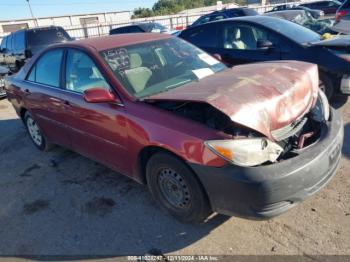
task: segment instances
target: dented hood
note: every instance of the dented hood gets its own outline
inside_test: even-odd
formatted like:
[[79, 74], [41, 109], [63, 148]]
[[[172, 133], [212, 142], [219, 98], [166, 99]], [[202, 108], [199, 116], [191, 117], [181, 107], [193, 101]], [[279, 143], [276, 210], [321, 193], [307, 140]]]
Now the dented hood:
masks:
[[280, 61], [251, 64], [238, 66], [210, 76], [195, 82], [161, 93], [147, 97], [145, 100], [161, 100], [184, 101], [200, 102], [207, 103], [224, 113], [233, 121], [262, 133], [272, 140], [275, 140], [270, 133], [292, 123], [308, 111], [316, 101], [318, 89], [318, 71], [316, 65], [302, 62], [290, 61], [278, 62]]

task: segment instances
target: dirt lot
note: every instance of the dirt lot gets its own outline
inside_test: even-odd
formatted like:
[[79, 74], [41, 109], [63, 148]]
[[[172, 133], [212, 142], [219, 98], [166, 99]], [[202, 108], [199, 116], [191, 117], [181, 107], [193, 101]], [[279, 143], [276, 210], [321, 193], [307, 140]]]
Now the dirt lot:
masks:
[[155, 205], [145, 187], [94, 162], [66, 149], [56, 148], [48, 153], [41, 152], [34, 148], [20, 121], [8, 101], [3, 99], [0, 104], [0, 256], [37, 255], [102, 255], [108, 257], [124, 254], [162, 253], [167, 254], [306, 254], [310, 255], [325, 254], [350, 254], [350, 99], [346, 104], [340, 100], [334, 105], [342, 112], [345, 122], [345, 139], [341, 167], [335, 177], [322, 191], [284, 215], [268, 221], [260, 222], [215, 215], [204, 225], [185, 225], [162, 213]]

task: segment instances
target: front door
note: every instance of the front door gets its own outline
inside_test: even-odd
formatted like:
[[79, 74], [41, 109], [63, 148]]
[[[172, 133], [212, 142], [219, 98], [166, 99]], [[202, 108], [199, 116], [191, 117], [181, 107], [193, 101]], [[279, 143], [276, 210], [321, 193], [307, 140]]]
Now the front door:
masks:
[[128, 137], [127, 136], [125, 118], [125, 110], [122, 105], [110, 103], [87, 103], [84, 99], [83, 92], [91, 88], [103, 88], [111, 90], [110, 86], [103, 76], [98, 68], [90, 57], [85, 53], [76, 49], [69, 49], [67, 53], [65, 73], [65, 90], [63, 97], [65, 102], [66, 118], [66, 123], [68, 127], [73, 149], [78, 152], [115, 169], [121, 172], [125, 171], [127, 166], [126, 151]]

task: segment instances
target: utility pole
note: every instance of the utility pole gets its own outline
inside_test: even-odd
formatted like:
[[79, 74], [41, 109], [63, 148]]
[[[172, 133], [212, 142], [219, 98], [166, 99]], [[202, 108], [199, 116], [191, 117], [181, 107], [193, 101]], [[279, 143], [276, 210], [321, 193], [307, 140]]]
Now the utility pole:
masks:
[[34, 21], [35, 26], [38, 26], [36, 19], [34, 16], [34, 14], [33, 14], [31, 6], [29, 0], [26, 0], [28, 4], [29, 9], [31, 14], [31, 16]]

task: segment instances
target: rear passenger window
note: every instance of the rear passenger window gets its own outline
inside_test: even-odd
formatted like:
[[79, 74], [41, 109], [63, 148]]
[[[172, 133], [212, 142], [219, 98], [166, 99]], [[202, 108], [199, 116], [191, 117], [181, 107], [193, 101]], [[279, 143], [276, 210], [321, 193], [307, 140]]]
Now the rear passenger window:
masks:
[[54, 87], [60, 87], [60, 70], [63, 53], [63, 50], [59, 49], [46, 52], [36, 63], [32, 69], [27, 79], [27, 80]]
[[4, 37], [2, 40], [1, 45], [1, 49], [5, 50], [6, 49], [6, 45], [7, 37]]
[[103, 88], [109, 90], [111, 89], [95, 64], [88, 55], [80, 51], [74, 50], [69, 50], [68, 52], [66, 64], [66, 89], [69, 90], [80, 93], [82, 93], [86, 90], [93, 88]]
[[13, 34], [10, 34], [7, 38], [7, 50], [12, 51], [13, 49], [13, 45], [12, 44], [13, 40], [12, 42], [13, 36]]
[[25, 35], [23, 31], [22, 32], [18, 32], [14, 34], [13, 38], [15, 39], [13, 41], [14, 45], [14, 50], [24, 50], [25, 48]]

